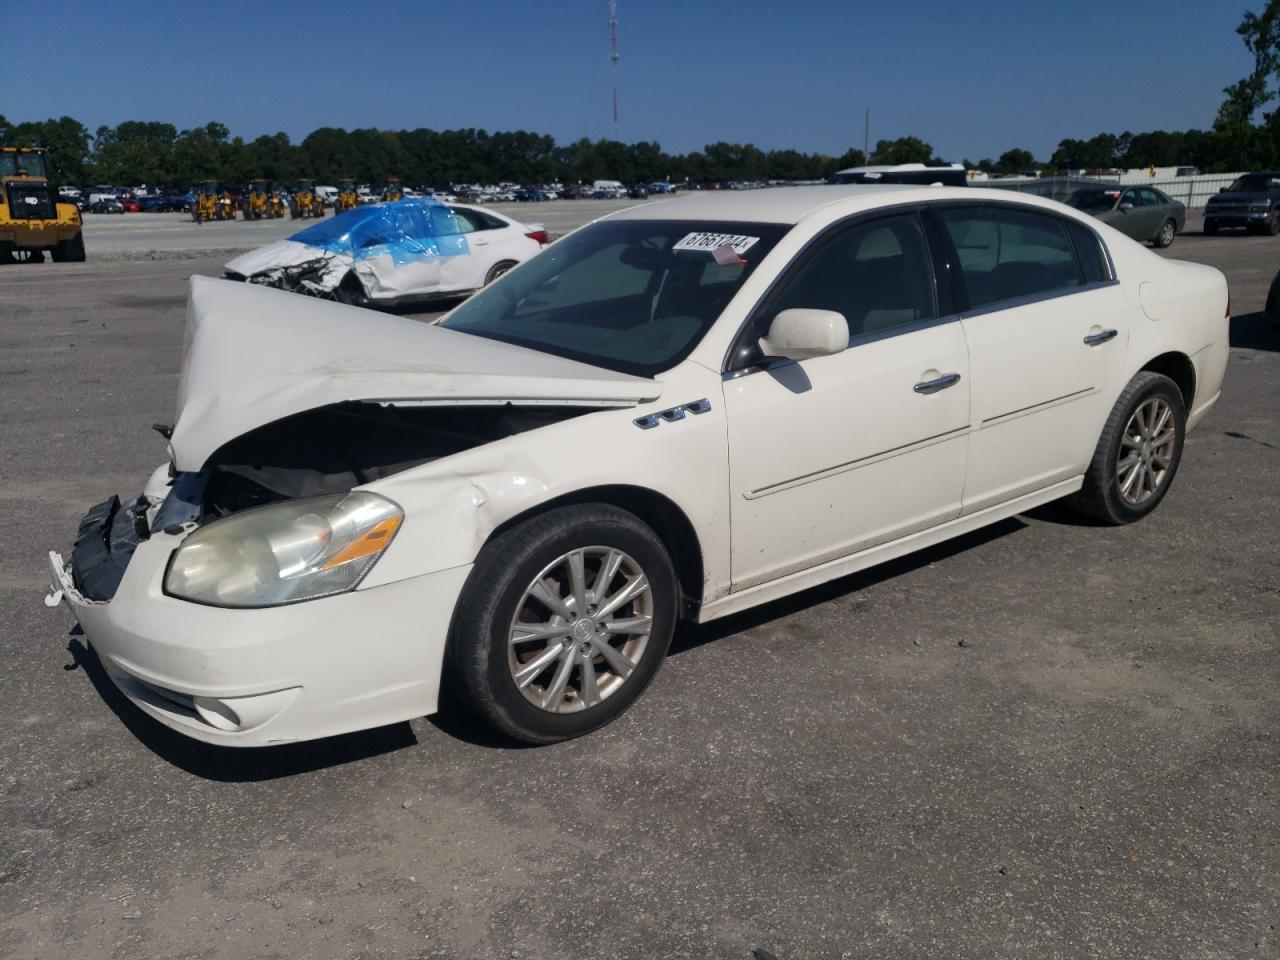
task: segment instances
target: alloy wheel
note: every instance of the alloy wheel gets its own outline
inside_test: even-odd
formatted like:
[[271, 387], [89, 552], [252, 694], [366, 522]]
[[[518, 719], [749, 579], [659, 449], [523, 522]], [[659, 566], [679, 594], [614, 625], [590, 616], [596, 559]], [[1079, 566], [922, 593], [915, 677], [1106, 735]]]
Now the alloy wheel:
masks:
[[1154, 496], [1167, 476], [1174, 454], [1177, 438], [1173, 409], [1164, 398], [1157, 396], [1146, 400], [1135, 409], [1122, 434], [1119, 454], [1116, 466], [1116, 477], [1121, 496], [1125, 502], [1133, 506], [1141, 505]]
[[508, 665], [511, 678], [527, 701], [550, 713], [571, 713], [591, 708], [616, 693], [627, 681], [640, 662], [648, 646], [653, 622], [654, 600], [650, 581], [638, 563], [624, 551], [605, 546], [590, 546], [569, 551], [545, 567], [526, 588], [518, 604], [508, 634]]

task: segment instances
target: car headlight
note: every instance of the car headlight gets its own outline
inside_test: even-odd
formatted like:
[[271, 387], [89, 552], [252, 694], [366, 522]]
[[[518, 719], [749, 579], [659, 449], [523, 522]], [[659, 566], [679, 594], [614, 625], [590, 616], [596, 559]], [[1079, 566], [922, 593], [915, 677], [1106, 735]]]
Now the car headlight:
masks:
[[351, 493], [295, 500], [252, 509], [216, 521], [193, 532], [173, 555], [164, 579], [165, 593], [192, 601], [219, 606], [251, 608], [279, 605], [337, 594], [354, 589], [388, 546], [402, 522], [403, 512], [394, 502], [370, 492]]

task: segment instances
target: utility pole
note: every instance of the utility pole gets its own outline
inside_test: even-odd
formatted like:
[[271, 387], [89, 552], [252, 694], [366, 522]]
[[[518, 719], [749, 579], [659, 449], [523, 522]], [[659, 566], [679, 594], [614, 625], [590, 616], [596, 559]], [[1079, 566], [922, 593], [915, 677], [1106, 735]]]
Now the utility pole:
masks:
[[610, 19], [609, 24], [611, 33], [609, 58], [611, 62], [612, 72], [612, 86], [613, 118], [615, 139], [620, 139], [620, 129], [618, 103], [618, 77], [617, 72], [620, 56], [617, 49], [617, 0], [609, 0]]
[[864, 121], [864, 164], [870, 164], [869, 142], [870, 108], [867, 106]]

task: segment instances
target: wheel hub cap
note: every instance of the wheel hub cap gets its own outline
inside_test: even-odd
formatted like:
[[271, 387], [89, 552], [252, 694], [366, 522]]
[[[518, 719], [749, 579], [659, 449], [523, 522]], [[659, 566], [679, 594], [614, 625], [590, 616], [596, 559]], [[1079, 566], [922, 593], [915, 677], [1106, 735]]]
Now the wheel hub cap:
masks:
[[1130, 418], [1122, 435], [1119, 454], [1116, 465], [1116, 478], [1121, 496], [1130, 506], [1143, 504], [1156, 494], [1164, 483], [1171, 465], [1177, 441], [1177, 433], [1171, 406], [1161, 397], [1152, 397], [1139, 405]]
[[632, 557], [612, 547], [595, 546], [576, 549], [551, 562], [526, 588], [518, 604], [509, 631], [508, 662], [511, 678], [526, 700], [549, 713], [566, 713], [590, 709], [619, 690], [637, 667], [648, 645], [654, 609], [653, 595], [646, 573]]

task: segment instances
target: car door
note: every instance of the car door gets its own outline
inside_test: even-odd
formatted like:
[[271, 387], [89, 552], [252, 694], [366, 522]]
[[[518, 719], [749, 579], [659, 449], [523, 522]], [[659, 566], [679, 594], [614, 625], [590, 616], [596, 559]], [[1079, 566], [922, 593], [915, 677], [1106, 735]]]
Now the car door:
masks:
[[1151, 240], [1157, 237], [1166, 220], [1173, 219], [1176, 227], [1178, 221], [1175, 206], [1169, 198], [1153, 188], [1139, 188], [1138, 193], [1143, 205], [1142, 209], [1149, 217], [1146, 225], [1150, 228], [1143, 239]]
[[913, 211], [839, 225], [806, 250], [756, 311], [740, 342], [749, 350], [781, 310], [804, 307], [840, 311], [849, 325], [849, 346], [841, 353], [798, 361], [767, 361], [736, 351], [748, 366], [727, 372], [723, 387], [729, 431], [733, 589], [741, 589], [857, 552], [953, 519], [960, 511], [969, 418], [969, 368], [963, 329], [949, 310], [949, 291], [938, 291], [923, 222]]
[[1140, 241], [1150, 240], [1155, 233], [1157, 225], [1155, 221], [1160, 212], [1144, 198], [1142, 191], [1136, 188], [1129, 188], [1121, 195], [1120, 204], [1132, 204], [1131, 210], [1123, 211], [1117, 224], [1127, 236]]
[[1108, 260], [1096, 234], [1083, 223], [1025, 207], [994, 203], [940, 206], [931, 211], [943, 239], [949, 242], [969, 353], [972, 376], [972, 428], [967, 465], [963, 510], [968, 514], [1083, 474], [1122, 379], [1128, 332], [1125, 294], [1111, 276]]

